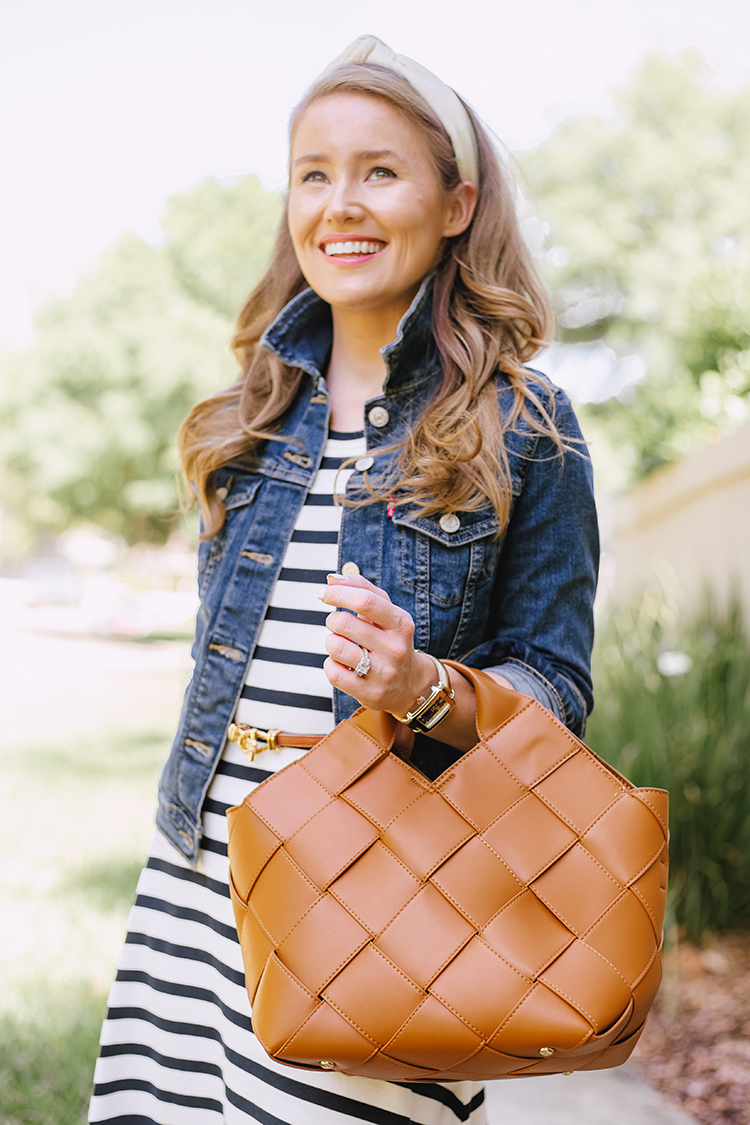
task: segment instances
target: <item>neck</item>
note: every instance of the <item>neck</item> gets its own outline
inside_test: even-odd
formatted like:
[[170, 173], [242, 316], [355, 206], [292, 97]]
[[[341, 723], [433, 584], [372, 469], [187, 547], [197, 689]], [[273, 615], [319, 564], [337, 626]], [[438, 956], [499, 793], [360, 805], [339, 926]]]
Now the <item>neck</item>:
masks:
[[406, 310], [400, 307], [365, 311], [341, 309], [333, 307], [332, 311], [333, 321], [333, 340], [331, 357], [326, 378], [332, 407], [331, 425], [335, 430], [352, 431], [363, 428], [363, 407], [368, 400], [380, 394], [387, 369], [379, 350], [395, 339], [399, 322]]

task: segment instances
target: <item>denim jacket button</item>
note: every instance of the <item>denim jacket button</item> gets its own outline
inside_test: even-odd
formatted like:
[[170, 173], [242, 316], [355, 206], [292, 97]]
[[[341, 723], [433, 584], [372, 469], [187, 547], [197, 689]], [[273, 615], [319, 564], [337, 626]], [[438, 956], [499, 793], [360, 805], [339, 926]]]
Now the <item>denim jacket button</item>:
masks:
[[228, 495], [228, 489], [225, 487], [221, 487], [216, 489], [216, 495], [219, 500], [225, 501]]
[[444, 532], [451, 534], [459, 530], [461, 523], [460, 518], [454, 513], [446, 513], [439, 519], [439, 525]]
[[351, 561], [349, 561], [344, 563], [341, 569], [342, 575], [348, 577], [360, 574], [360, 569], [356, 563]]
[[368, 418], [371, 424], [377, 428], [383, 428], [389, 423], [389, 412], [383, 406], [375, 406], [368, 412]]
[[370, 469], [374, 463], [374, 458], [370, 457], [364, 457], [358, 459], [355, 463], [354, 468], [359, 472], [364, 472]]

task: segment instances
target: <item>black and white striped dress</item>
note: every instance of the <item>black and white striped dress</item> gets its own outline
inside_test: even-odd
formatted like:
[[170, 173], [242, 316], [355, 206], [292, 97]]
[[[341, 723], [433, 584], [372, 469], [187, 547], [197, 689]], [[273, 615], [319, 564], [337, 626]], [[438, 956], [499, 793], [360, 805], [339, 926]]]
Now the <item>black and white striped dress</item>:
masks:
[[[234, 743], [227, 743], [204, 805], [204, 832], [196, 870], [158, 833], [139, 882], [102, 1036], [89, 1121], [114, 1125], [335, 1125], [364, 1122], [380, 1125], [485, 1125], [484, 1089], [480, 1083], [406, 1084], [288, 1068], [269, 1059], [254, 1036], [228, 887], [226, 808], [239, 803], [255, 785], [305, 752], [292, 749], [261, 753], [252, 764]], [[343, 492], [350, 471], [338, 469], [344, 459], [365, 453], [363, 434], [329, 433], [323, 462], [298, 518], [247, 675], [235, 718], [259, 727], [324, 734], [333, 727], [332, 689], [323, 671], [327, 613], [313, 595], [336, 568], [341, 510], [334, 502], [334, 491]]]

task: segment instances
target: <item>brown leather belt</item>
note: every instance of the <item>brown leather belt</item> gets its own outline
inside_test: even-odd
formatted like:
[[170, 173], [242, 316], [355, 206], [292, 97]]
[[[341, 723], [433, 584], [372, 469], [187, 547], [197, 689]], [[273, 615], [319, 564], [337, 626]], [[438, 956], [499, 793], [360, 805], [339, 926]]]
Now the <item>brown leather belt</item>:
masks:
[[248, 756], [251, 761], [260, 753], [266, 750], [275, 750], [286, 747], [291, 747], [301, 749], [311, 749], [324, 735], [312, 735], [288, 733], [275, 729], [265, 730], [244, 724], [231, 723], [227, 732], [227, 738], [237, 744]]

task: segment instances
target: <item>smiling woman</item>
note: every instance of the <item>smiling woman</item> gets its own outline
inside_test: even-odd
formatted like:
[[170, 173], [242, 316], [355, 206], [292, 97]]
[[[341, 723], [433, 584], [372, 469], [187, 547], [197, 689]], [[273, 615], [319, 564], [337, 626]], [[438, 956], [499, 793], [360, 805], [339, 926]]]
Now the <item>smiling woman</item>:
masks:
[[[518, 230], [511, 191], [484, 129], [456, 94], [422, 67], [364, 36], [317, 80], [291, 119], [289, 200], [270, 270], [246, 303], [234, 343], [243, 371], [236, 384], [193, 408], [181, 432], [183, 467], [201, 508], [203, 530], [198, 559], [201, 603], [193, 652], [196, 664], [170, 757], [161, 776], [157, 837], [141, 880], [103, 1034], [90, 1121], [161, 1125], [263, 1122], [272, 1125], [370, 1121], [386, 1125], [485, 1125], [484, 1093], [472, 1065], [477, 1033], [436, 1004], [458, 1037], [439, 1049], [464, 1067], [457, 1082], [437, 1083], [435, 1068], [419, 1062], [420, 1083], [409, 1083], [415, 1064], [404, 1042], [386, 1044], [392, 1081], [357, 1077], [352, 1059], [299, 1055], [297, 1070], [269, 1060], [255, 1035], [230, 900], [226, 810], [361, 706], [397, 718], [395, 748], [426, 776], [437, 777], [477, 742], [476, 699], [470, 678], [441, 659], [459, 660], [534, 698], [578, 734], [592, 705], [589, 665], [598, 544], [590, 466], [566, 396], [526, 364], [550, 334], [549, 306]], [[283, 915], [302, 899], [315, 908], [313, 885], [296, 863], [262, 884]], [[368, 955], [389, 966], [385, 934], [341, 907], [347, 926], [365, 934]], [[320, 1015], [323, 992], [340, 995], [339, 966], [311, 990], [297, 980], [298, 995]], [[380, 840], [372, 871], [382, 859], [410, 898], [421, 894]], [[345, 1039], [368, 1055], [368, 1035], [341, 1014]], [[276, 943], [282, 973], [298, 934], [292, 922]], [[337, 926], [321, 933], [322, 948], [335, 948]], [[415, 941], [431, 946], [430, 928]]]
[[[448, 193], [436, 177], [429, 143], [422, 132], [393, 105], [380, 98], [353, 93], [334, 93], [314, 101], [297, 117], [292, 135], [288, 222], [296, 258], [310, 286], [331, 305], [334, 318], [370, 315], [377, 308], [388, 343], [427, 273], [437, 266], [445, 240], [463, 232], [471, 221], [477, 194], [475, 185], [464, 181]], [[367, 138], [368, 150], [361, 150], [362, 139]]]

